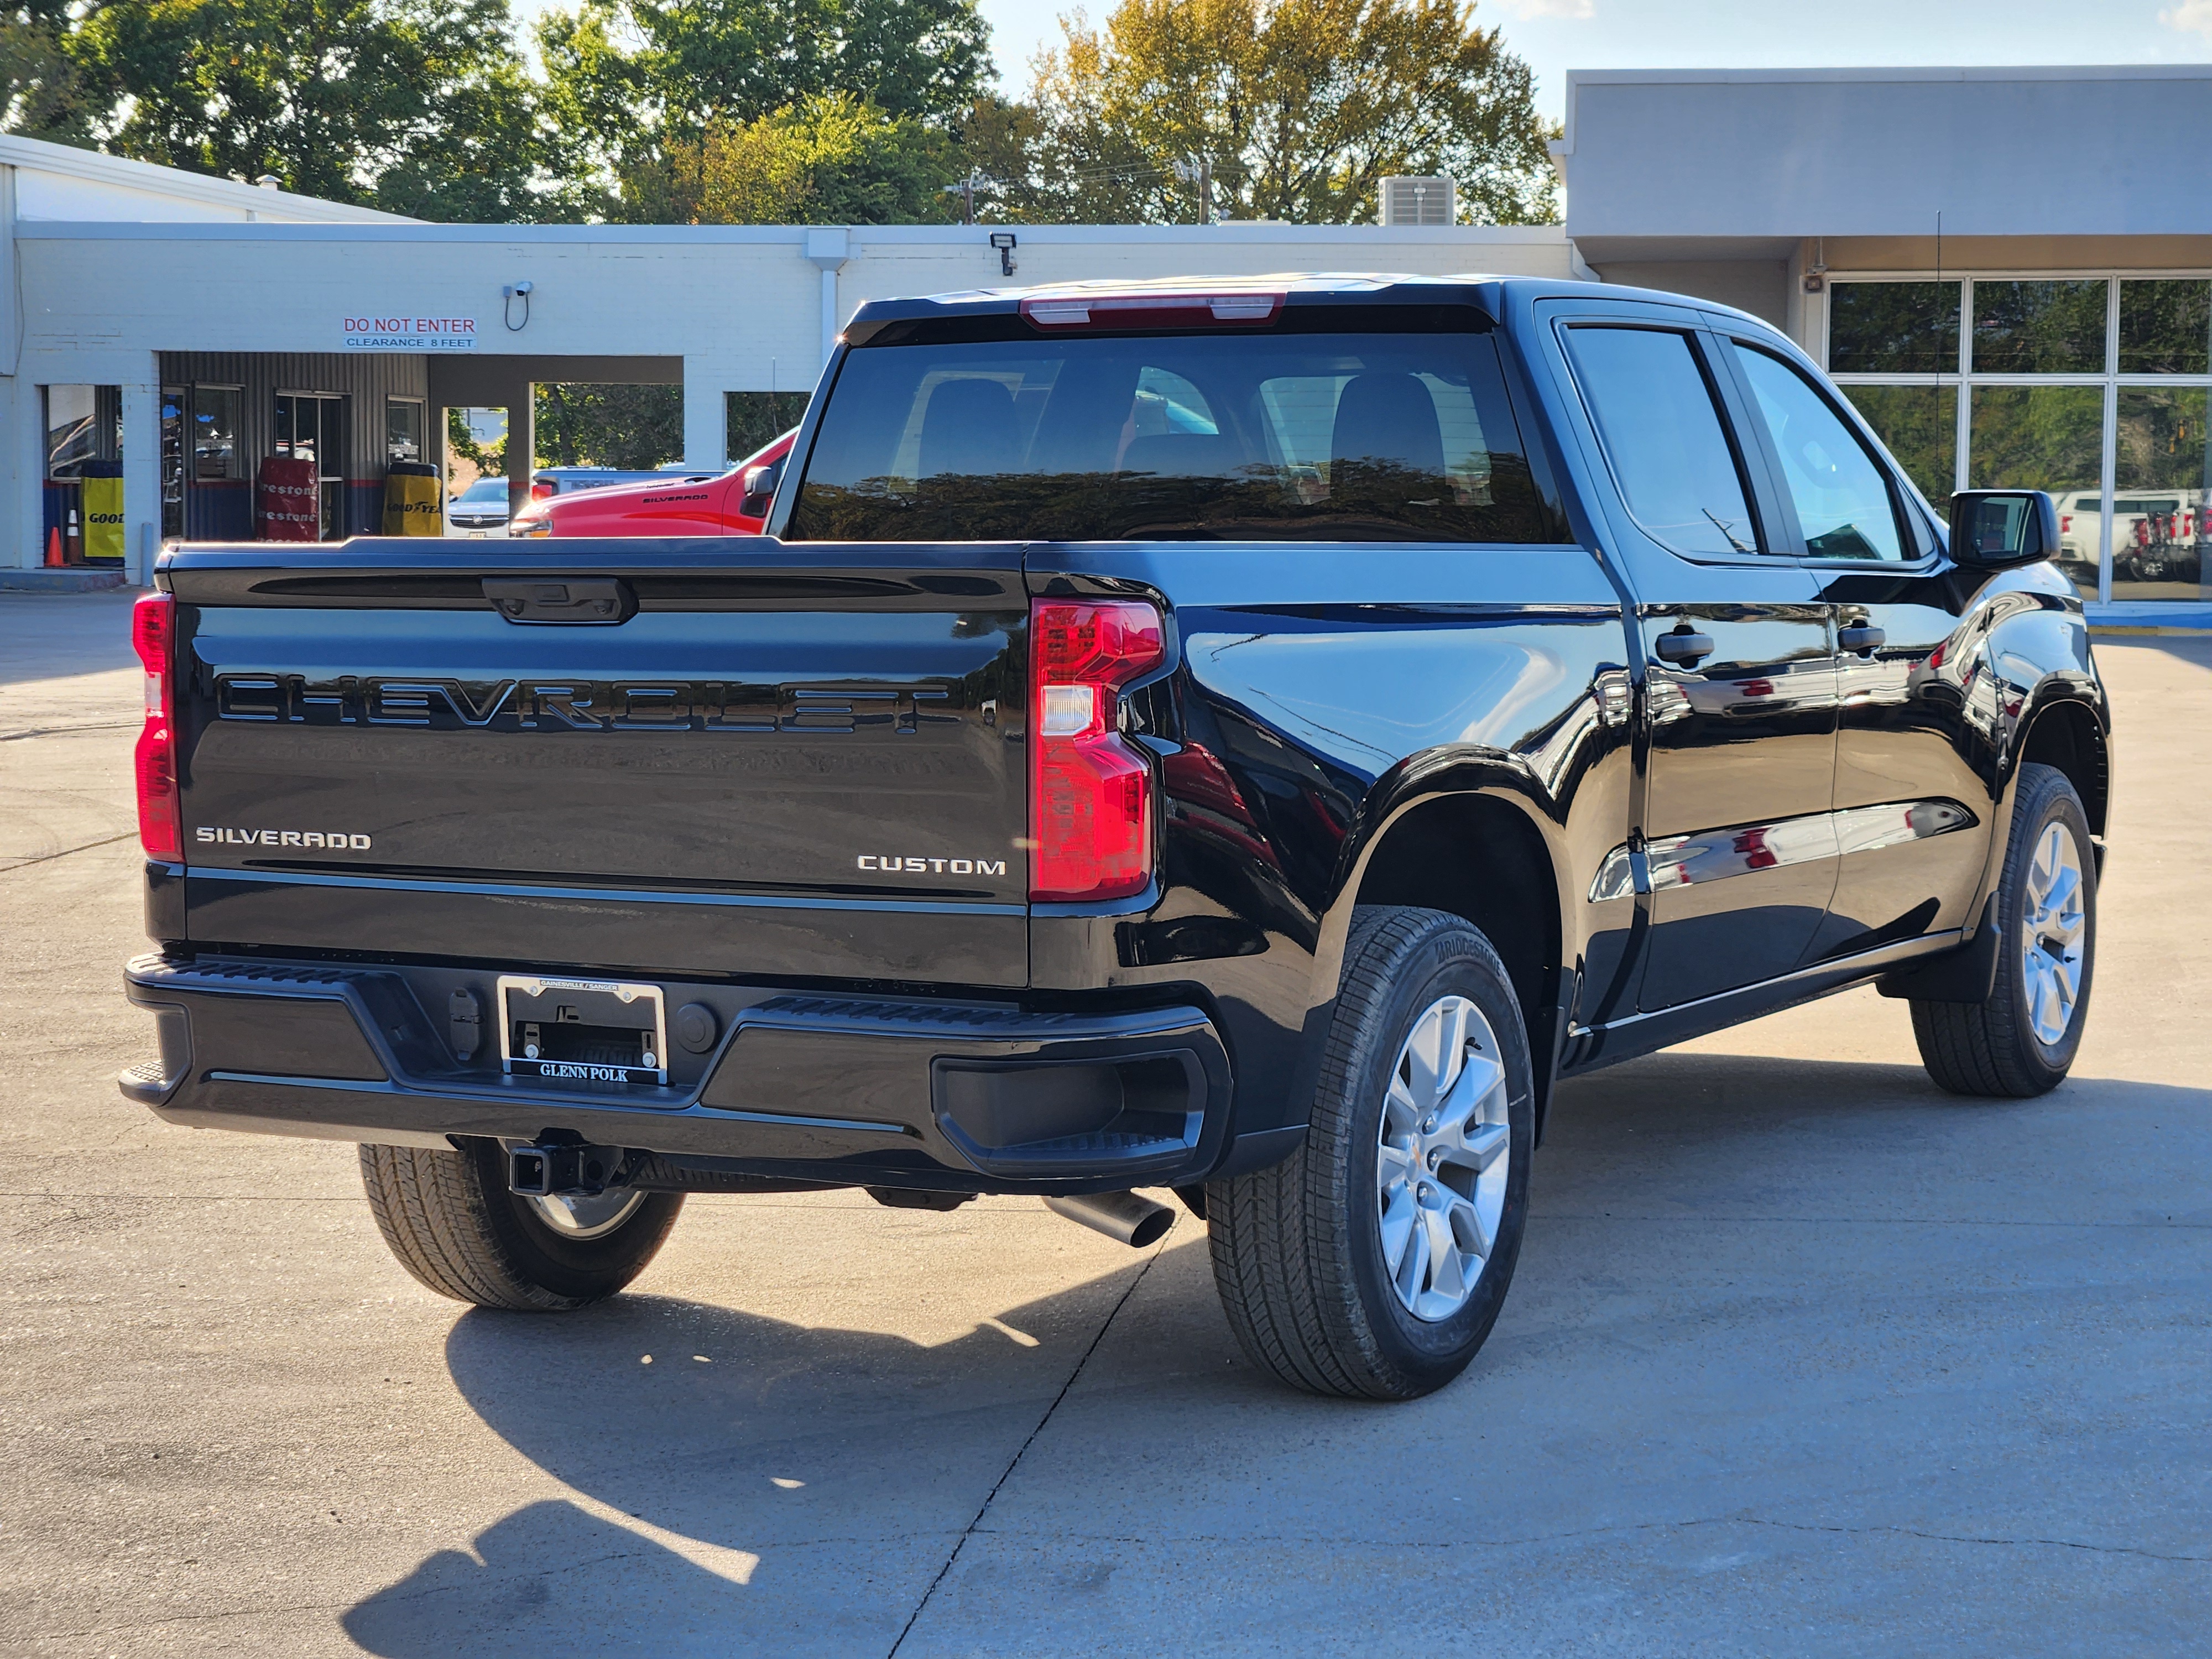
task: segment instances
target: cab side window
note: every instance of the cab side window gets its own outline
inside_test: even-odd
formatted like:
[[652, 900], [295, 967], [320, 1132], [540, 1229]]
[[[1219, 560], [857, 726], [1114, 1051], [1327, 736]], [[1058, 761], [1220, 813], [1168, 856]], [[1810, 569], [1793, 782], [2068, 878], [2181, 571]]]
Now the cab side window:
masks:
[[1691, 556], [1724, 556], [1759, 551], [1758, 532], [1738, 463], [1692, 339], [1686, 333], [1652, 328], [1581, 325], [1568, 330], [1569, 349], [1578, 382], [1628, 510], [1643, 529], [1662, 545]]
[[1808, 556], [1819, 557], [1897, 562], [1907, 558], [1889, 482], [1868, 449], [1814, 387], [1792, 366], [1763, 350], [1734, 340], [1733, 347], [1775, 448]]

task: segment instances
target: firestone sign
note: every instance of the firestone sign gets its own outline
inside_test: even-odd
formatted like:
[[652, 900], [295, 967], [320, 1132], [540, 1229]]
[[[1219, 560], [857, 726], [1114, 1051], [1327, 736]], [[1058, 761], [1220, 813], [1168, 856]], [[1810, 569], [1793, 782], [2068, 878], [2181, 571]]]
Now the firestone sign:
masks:
[[349, 313], [342, 319], [343, 349], [425, 352], [472, 350], [477, 345], [477, 320], [472, 318], [422, 316], [390, 313]]

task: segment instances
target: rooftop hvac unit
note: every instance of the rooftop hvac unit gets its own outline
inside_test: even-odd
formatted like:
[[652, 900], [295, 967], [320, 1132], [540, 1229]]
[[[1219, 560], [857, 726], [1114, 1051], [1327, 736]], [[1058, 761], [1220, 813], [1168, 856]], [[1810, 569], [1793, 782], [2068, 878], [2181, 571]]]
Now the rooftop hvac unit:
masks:
[[1388, 176], [1380, 180], [1381, 222], [1385, 226], [1446, 226], [1455, 222], [1455, 182], [1449, 176]]

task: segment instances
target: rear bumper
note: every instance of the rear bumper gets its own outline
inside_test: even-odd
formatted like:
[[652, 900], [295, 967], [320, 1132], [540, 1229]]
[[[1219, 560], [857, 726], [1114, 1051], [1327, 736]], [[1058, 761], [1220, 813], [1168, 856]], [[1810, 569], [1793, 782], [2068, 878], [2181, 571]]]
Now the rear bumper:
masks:
[[[1229, 1167], [1257, 1167], [1288, 1152], [1303, 1132], [1277, 1130], [1232, 1142], [1231, 1057], [1206, 1012], [1189, 1006], [1076, 1013], [1027, 1012], [1012, 1005], [828, 997], [753, 988], [661, 981], [669, 1009], [698, 1002], [714, 1013], [714, 1039], [696, 1054], [670, 1054], [667, 1086], [568, 1085], [502, 1075], [491, 991], [497, 971], [201, 958], [189, 964], [148, 956], [128, 968], [129, 999], [156, 1015], [162, 1058], [123, 1074], [122, 1091], [172, 1123], [363, 1142], [444, 1146], [455, 1136], [564, 1140], [637, 1149], [732, 1172], [805, 1181], [947, 1190], [1066, 1193], [1191, 1183]], [[431, 1018], [465, 989], [485, 1011], [482, 1034]]]

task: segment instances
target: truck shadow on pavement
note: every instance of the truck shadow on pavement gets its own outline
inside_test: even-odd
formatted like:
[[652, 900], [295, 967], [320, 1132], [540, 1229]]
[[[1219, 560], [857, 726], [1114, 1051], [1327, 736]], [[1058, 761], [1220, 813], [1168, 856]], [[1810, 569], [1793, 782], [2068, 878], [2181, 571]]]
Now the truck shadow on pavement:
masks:
[[[532, 1649], [544, 1652], [607, 1650], [610, 1622], [653, 1622], [676, 1610], [717, 1621], [735, 1616], [737, 1608], [716, 1610], [717, 1600], [740, 1594], [729, 1582], [565, 1501], [548, 1500], [529, 1504], [477, 1534], [468, 1552], [447, 1548], [428, 1557], [404, 1580], [358, 1603], [342, 1618], [343, 1629], [362, 1649], [396, 1659], [444, 1659], [491, 1633], [547, 1625], [553, 1645], [533, 1631]], [[655, 1605], [641, 1605], [635, 1573], [645, 1555], [659, 1558]], [[573, 1649], [562, 1644], [562, 1628], [574, 1632]]]
[[[885, 1650], [978, 1506], [1047, 1410], [1146, 1261], [1133, 1251], [1127, 1267], [1005, 1314], [934, 1346], [885, 1334], [806, 1327], [663, 1296], [635, 1295], [557, 1321], [471, 1310], [453, 1326], [445, 1355], [453, 1379], [469, 1405], [520, 1452], [586, 1498], [531, 1503], [476, 1536], [472, 1553], [444, 1549], [344, 1614], [343, 1628], [365, 1650], [395, 1658], [453, 1653], [465, 1633], [528, 1635], [533, 1653], [605, 1652], [617, 1629], [633, 1629], [651, 1652], [727, 1651], [760, 1642], [775, 1650]], [[1148, 1278], [1177, 1280], [1172, 1300], [1212, 1322], [1206, 1352], [1139, 1356], [1121, 1386], [1155, 1393], [1174, 1372], [1204, 1365], [1216, 1382], [1234, 1346], [1213, 1309], [1201, 1237], [1186, 1219]]]
[[[1159, 1255], [1013, 1310], [935, 1346], [878, 1333], [806, 1327], [661, 1295], [634, 1295], [558, 1321], [471, 1311], [453, 1324], [445, 1357], [461, 1396], [513, 1448], [580, 1496], [530, 1503], [476, 1536], [472, 1554], [447, 1547], [343, 1615], [354, 1641], [392, 1659], [454, 1652], [475, 1639], [526, 1640], [536, 1655], [609, 1651], [627, 1632], [653, 1651], [887, 1651], [983, 1501], [1040, 1422], [1140, 1270], [1146, 1281], [1053, 1424], [1074, 1440], [1022, 1466], [1048, 1507], [1070, 1499], [1048, 1489], [1094, 1460], [1066, 1455], [1068, 1443], [1125, 1446], [1129, 1417], [1147, 1420], [1155, 1471], [1194, 1458], [1258, 1479], [1285, 1443], [1370, 1433], [1352, 1416], [1403, 1411], [1449, 1434], [1481, 1389], [1550, 1389], [1536, 1373], [1608, 1363], [1600, 1334], [1573, 1334], [1576, 1285], [1595, 1274], [1629, 1289], [1669, 1271], [1581, 1220], [1649, 1211], [1661, 1218], [1750, 1210], [1818, 1222], [1850, 1191], [1862, 1215], [2045, 1213], [2037, 1125], [2074, 1125], [2124, 1104], [2117, 1091], [2189, 1095], [2200, 1115], [2208, 1092], [2084, 1079], [2038, 1101], [1961, 1101], [1938, 1092], [1917, 1066], [1692, 1053], [1656, 1055], [1565, 1086], [1534, 1169], [1530, 1238], [1498, 1335], [1460, 1383], [1418, 1405], [1378, 1407], [1308, 1399], [1269, 1386], [1239, 1356], [1216, 1305], [1202, 1229], [1184, 1218]], [[917, 1304], [930, 1296], [927, 1241], [903, 1257], [886, 1247], [883, 1270], [910, 1274]], [[1539, 1350], [1516, 1342], [1516, 1304], [1528, 1325], [1552, 1327]], [[1787, 1278], [1802, 1271], [1744, 1246], [1752, 1268]], [[1723, 1341], [1698, 1365], [1747, 1364]], [[1362, 1527], [1360, 1494], [1345, 1492], [1343, 1524]], [[1407, 1455], [1426, 1456], [1430, 1430], [1415, 1424]], [[1062, 1575], [1111, 1571], [1069, 1558]], [[1079, 1598], [1074, 1580], [1039, 1595]], [[1971, 1190], [1938, 1177], [1971, 1170]]]

